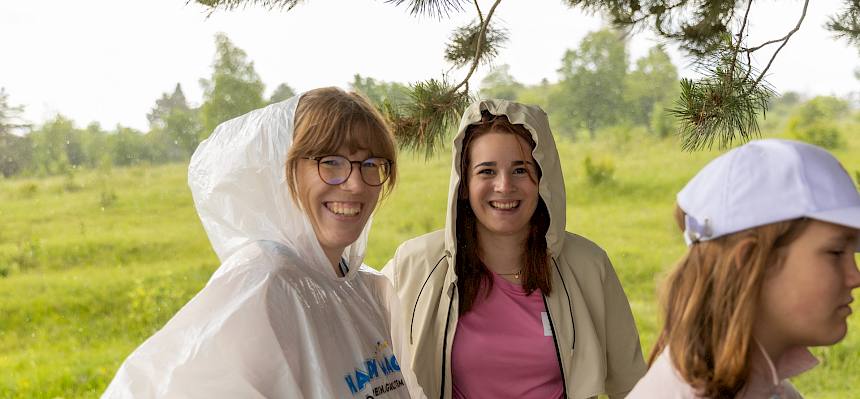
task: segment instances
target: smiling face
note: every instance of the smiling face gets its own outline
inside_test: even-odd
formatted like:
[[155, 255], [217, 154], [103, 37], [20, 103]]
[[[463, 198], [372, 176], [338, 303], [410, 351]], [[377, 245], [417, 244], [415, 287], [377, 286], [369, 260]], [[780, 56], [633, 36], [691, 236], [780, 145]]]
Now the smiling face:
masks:
[[761, 290], [756, 323], [757, 337], [762, 340], [774, 342], [785, 347], [799, 345], [808, 346], [831, 345], [841, 340], [847, 332], [846, 319], [851, 312], [850, 304], [853, 300], [851, 291], [860, 285], [860, 276], [855, 259], [855, 251], [860, 231], [837, 225], [813, 220], [800, 236], [786, 248], [783, 263], [775, 267], [765, 275]]
[[531, 154], [531, 147], [523, 138], [511, 133], [503, 133], [492, 131], [473, 139], [469, 145], [469, 163], [464, 174], [468, 185], [468, 202], [477, 219], [477, 230], [479, 239], [490, 239], [494, 236], [517, 236], [525, 239], [529, 231], [530, 221], [538, 203], [537, 166]]
[[[328, 185], [320, 177], [316, 160], [299, 159], [296, 171], [296, 186], [301, 203], [309, 218], [321, 246], [329, 259], [334, 261], [340, 257], [345, 248], [357, 240], [376, 206], [382, 187], [370, 186], [363, 181], [357, 164], [353, 164], [349, 178], [339, 185]], [[362, 161], [372, 156], [369, 151], [363, 150], [354, 150], [343, 146], [334, 154], [324, 155], [341, 155], [352, 161]]]

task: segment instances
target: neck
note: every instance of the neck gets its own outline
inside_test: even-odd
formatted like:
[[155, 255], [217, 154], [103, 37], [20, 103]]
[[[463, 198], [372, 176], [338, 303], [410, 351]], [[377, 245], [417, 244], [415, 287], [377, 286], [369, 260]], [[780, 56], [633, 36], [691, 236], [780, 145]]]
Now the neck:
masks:
[[[777, 335], [759, 330], [754, 331], [753, 337], [761, 346], [766, 354], [775, 365], [786, 350], [788, 346], [779, 340], [774, 338]], [[761, 350], [756, 348], [753, 350]]]
[[498, 274], [503, 274], [514, 273], [520, 271], [522, 267], [522, 257], [524, 250], [526, 238], [526, 234], [508, 235], [503, 235], [489, 234], [483, 231], [480, 227], [477, 233], [479, 246], [482, 260], [489, 269]]
[[326, 257], [330, 262], [332, 268], [336, 276], [342, 277], [341, 272], [339, 265], [344, 248], [323, 248]]

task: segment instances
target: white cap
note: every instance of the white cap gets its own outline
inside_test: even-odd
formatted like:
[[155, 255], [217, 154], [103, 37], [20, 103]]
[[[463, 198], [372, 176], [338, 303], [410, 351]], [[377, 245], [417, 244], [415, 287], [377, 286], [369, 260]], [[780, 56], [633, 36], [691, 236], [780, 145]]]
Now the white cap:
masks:
[[851, 178], [836, 158], [825, 150], [816, 146], [795, 141], [775, 139], [766, 139], [751, 142], [723, 154], [706, 165], [677, 195], [678, 205], [686, 214], [684, 239], [690, 246], [693, 242], [709, 240], [750, 228], [804, 217], [860, 229], [860, 195]]

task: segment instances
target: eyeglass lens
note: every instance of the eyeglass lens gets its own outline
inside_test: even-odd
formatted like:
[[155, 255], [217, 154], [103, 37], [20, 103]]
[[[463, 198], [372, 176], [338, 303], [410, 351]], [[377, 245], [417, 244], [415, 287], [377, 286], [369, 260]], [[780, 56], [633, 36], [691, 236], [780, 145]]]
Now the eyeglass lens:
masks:
[[384, 183], [387, 179], [390, 173], [390, 164], [388, 160], [381, 158], [369, 158], [363, 161], [351, 161], [344, 157], [340, 156], [326, 156], [318, 159], [319, 172], [320, 176], [325, 183], [332, 185], [336, 185], [341, 184], [347, 180], [351, 174], [353, 162], [359, 164], [359, 170], [363, 181], [370, 186], [378, 186]]

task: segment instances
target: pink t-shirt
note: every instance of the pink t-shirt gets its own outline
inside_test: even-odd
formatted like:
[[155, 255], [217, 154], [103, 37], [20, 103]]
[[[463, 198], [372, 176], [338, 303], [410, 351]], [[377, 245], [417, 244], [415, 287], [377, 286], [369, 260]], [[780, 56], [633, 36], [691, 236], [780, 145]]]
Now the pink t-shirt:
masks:
[[488, 297], [479, 294], [478, 299], [470, 311], [459, 318], [452, 350], [453, 397], [475, 399], [508, 397], [525, 398], [561, 398], [564, 390], [557, 354], [541, 292], [537, 290], [527, 296], [520, 285], [511, 283], [493, 273], [493, 287]]

